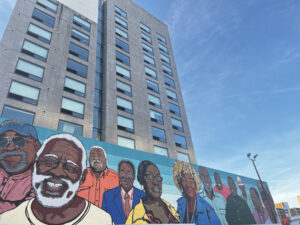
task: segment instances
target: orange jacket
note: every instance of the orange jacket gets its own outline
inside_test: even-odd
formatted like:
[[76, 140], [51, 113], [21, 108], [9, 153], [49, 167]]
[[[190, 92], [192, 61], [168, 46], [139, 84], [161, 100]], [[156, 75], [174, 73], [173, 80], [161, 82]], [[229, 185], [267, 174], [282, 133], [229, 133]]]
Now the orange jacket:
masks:
[[111, 169], [106, 168], [100, 175], [98, 179], [96, 177], [92, 171], [91, 168], [87, 168], [87, 172], [85, 181], [81, 184], [78, 190], [77, 195], [87, 200], [93, 204], [101, 208], [102, 207], [103, 193], [108, 190], [112, 189], [118, 186], [119, 186], [119, 182], [118, 173], [115, 171]]

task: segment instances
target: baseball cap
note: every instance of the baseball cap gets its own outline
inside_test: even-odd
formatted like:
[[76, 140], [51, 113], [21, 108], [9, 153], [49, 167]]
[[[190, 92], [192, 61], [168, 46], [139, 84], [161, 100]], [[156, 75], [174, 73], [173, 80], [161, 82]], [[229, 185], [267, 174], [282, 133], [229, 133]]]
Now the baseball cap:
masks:
[[8, 120], [3, 122], [0, 124], [0, 134], [1, 134], [7, 131], [13, 131], [23, 136], [30, 136], [38, 140], [38, 135], [34, 127], [30, 124], [26, 124], [16, 121], [12, 120]]

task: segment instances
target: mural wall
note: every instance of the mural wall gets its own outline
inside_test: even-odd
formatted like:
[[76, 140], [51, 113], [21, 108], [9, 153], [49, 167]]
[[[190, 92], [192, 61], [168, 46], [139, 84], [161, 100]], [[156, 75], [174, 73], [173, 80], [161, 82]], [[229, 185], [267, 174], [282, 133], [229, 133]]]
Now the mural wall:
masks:
[[256, 180], [217, 170], [170, 159], [166, 157], [138, 151], [98, 141], [59, 132], [14, 121], [6, 121], [1, 117], [0, 134], [0, 224], [10, 225], [42, 224], [145, 224], [190, 223], [206, 225], [270, 224], [279, 222], [271, 195], [266, 183], [260, 183]]

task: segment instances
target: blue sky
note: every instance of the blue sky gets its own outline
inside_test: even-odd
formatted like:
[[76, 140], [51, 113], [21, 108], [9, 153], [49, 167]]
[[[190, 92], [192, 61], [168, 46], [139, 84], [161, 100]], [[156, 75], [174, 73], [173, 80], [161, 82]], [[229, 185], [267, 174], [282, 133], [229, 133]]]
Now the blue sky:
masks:
[[[296, 0], [284, 1], [262, 0], [183, 0], [134, 0], [141, 6], [168, 25], [191, 132], [194, 146], [196, 152], [198, 164], [250, 177], [257, 178], [254, 168], [245, 155], [249, 152], [259, 155], [256, 161], [257, 166], [263, 180], [267, 181], [275, 201], [288, 201], [291, 206], [300, 207], [295, 197], [300, 194], [299, 188], [300, 184], [300, 106], [299, 102], [300, 94], [300, 14], [300, 2]], [[1, 37], [14, 4], [16, 0], [0, 0], [0, 37]]]

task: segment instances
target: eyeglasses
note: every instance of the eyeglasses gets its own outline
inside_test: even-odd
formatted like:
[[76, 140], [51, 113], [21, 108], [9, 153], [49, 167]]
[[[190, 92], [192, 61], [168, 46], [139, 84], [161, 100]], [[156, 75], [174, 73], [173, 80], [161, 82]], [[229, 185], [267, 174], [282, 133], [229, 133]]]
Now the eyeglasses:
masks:
[[14, 146], [18, 148], [24, 147], [27, 143], [28, 142], [30, 142], [30, 140], [26, 139], [27, 138], [22, 136], [18, 136], [16, 137], [0, 137], [0, 149], [4, 148], [8, 146], [10, 142], [13, 143]]
[[149, 180], [158, 182], [162, 182], [163, 178], [159, 175], [155, 176], [153, 174], [149, 173], [147, 173], [146, 175], [145, 173], [145, 178]]
[[52, 169], [54, 169], [58, 167], [60, 163], [62, 163], [63, 169], [71, 173], [77, 173], [79, 170], [80, 169], [73, 164], [68, 162], [61, 162], [61, 161], [57, 159], [49, 158], [48, 157], [45, 159], [37, 161], [37, 163], [39, 166], [42, 165], [49, 167]]

